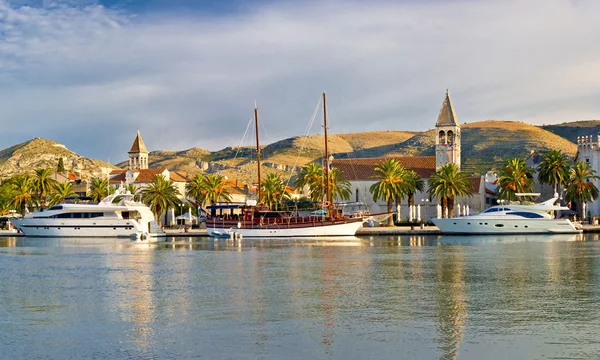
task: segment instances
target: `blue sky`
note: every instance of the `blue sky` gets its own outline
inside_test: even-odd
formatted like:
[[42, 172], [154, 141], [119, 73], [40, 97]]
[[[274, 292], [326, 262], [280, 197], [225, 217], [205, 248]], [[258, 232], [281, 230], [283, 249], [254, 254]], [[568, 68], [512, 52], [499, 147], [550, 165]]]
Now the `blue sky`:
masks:
[[[395, 1], [391, 0], [257, 1], [114, 0], [97, 2], [89, 0], [0, 0], [0, 149], [36, 137], [52, 139], [85, 156], [116, 162], [124, 160], [138, 128], [150, 150], [180, 150], [196, 146], [213, 150], [240, 143], [256, 100], [260, 110], [264, 143], [304, 134], [321, 92], [327, 90], [331, 133], [388, 130], [424, 131], [434, 126], [445, 89], [449, 88], [461, 123], [501, 118], [539, 124], [600, 118], [600, 21], [600, 2], [588, 0]], [[308, 132], [320, 133], [318, 124]]]

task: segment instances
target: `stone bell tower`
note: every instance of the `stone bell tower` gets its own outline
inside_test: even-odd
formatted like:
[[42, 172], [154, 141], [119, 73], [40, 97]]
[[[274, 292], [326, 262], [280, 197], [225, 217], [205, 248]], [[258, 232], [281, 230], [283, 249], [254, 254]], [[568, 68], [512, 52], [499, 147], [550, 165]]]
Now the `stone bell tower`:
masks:
[[460, 170], [461, 164], [461, 144], [460, 127], [447, 89], [443, 103], [437, 119], [436, 128], [436, 138], [435, 142], [436, 146], [436, 171], [446, 164], [449, 163], [455, 163]]
[[138, 129], [136, 137], [128, 153], [129, 155], [129, 169], [131, 170], [148, 169], [148, 152], [146, 147], [141, 137], [139, 130]]

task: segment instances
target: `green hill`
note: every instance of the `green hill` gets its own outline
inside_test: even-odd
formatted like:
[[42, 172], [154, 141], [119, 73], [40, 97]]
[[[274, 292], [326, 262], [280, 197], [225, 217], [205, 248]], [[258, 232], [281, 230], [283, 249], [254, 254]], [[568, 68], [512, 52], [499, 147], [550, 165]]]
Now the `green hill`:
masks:
[[21, 173], [31, 173], [36, 168], [49, 168], [56, 169], [59, 159], [62, 158], [66, 170], [75, 171], [80, 171], [83, 176], [91, 177], [100, 176], [102, 167], [109, 167], [114, 168], [114, 166], [99, 160], [91, 159], [81, 156], [69, 150], [63, 145], [54, 141], [39, 138], [35, 138], [0, 151], [0, 177], [4, 178]]
[[585, 120], [581, 121], [571, 122], [566, 122], [561, 124], [551, 125], [546, 125], [542, 126], [542, 128], [570, 141], [576, 144], [577, 137], [584, 136], [589, 136], [596, 135], [600, 134], [600, 120]]

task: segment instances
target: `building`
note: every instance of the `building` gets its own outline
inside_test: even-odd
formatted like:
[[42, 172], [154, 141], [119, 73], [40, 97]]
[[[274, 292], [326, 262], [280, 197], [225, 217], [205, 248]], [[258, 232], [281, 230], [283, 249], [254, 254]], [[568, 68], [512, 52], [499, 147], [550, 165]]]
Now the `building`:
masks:
[[141, 137], [139, 130], [138, 129], [136, 137], [128, 153], [129, 157], [129, 169], [134, 170], [144, 169], [148, 169], [148, 152], [146, 147]]
[[[388, 159], [395, 159], [406, 169], [415, 171], [420, 177], [426, 181], [445, 164], [454, 163], [460, 168], [461, 164], [461, 141], [460, 126], [448, 91], [447, 89], [435, 126], [435, 156], [394, 156], [379, 158], [359, 158], [338, 160], [334, 158], [332, 165], [340, 170], [341, 178], [350, 182], [355, 201], [364, 203], [372, 213], [387, 211], [387, 202], [382, 200], [373, 201], [369, 188], [378, 181], [374, 169]], [[487, 184], [484, 176], [477, 176], [472, 178], [473, 191], [471, 197], [459, 198], [455, 199], [455, 205], [468, 206], [471, 213], [481, 211], [494, 204], [496, 196], [493, 190]], [[425, 191], [414, 194], [414, 205], [420, 205], [421, 218], [427, 220], [437, 216], [437, 200], [430, 198], [426, 188]], [[408, 218], [408, 202], [405, 198], [401, 203], [401, 218]]]
[[[595, 171], [596, 174], [600, 174], [600, 150], [599, 146], [600, 142], [600, 134], [593, 136], [583, 136], [577, 138], [578, 153], [577, 154], [576, 160], [590, 164], [591, 169]], [[585, 204], [585, 210], [584, 212], [585, 216], [600, 216], [600, 198]], [[592, 181], [596, 187], [600, 189], [600, 179], [592, 179]], [[574, 210], [577, 207], [573, 206]], [[575, 205], [579, 207], [579, 204]]]

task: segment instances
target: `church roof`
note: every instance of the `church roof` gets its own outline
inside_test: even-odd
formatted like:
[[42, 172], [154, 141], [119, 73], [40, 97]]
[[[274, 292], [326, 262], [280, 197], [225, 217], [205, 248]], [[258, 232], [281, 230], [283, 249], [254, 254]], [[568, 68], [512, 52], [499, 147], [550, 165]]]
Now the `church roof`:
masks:
[[[342, 179], [349, 181], [361, 181], [359, 180], [373, 181], [377, 181], [377, 174], [373, 170], [389, 158], [355, 158], [353, 159], [334, 159], [332, 165], [340, 170]], [[388, 157], [398, 161], [404, 168], [415, 171], [421, 178], [428, 179], [436, 170], [436, 160], [435, 156], [407, 156], [403, 157]]]
[[439, 113], [437, 121], [436, 126], [458, 126], [458, 120], [453, 107], [448, 90], [446, 90], [446, 94]]
[[147, 149], [141, 137], [139, 130], [138, 131], [136, 136], [129, 152], [130, 153], [148, 153]]

